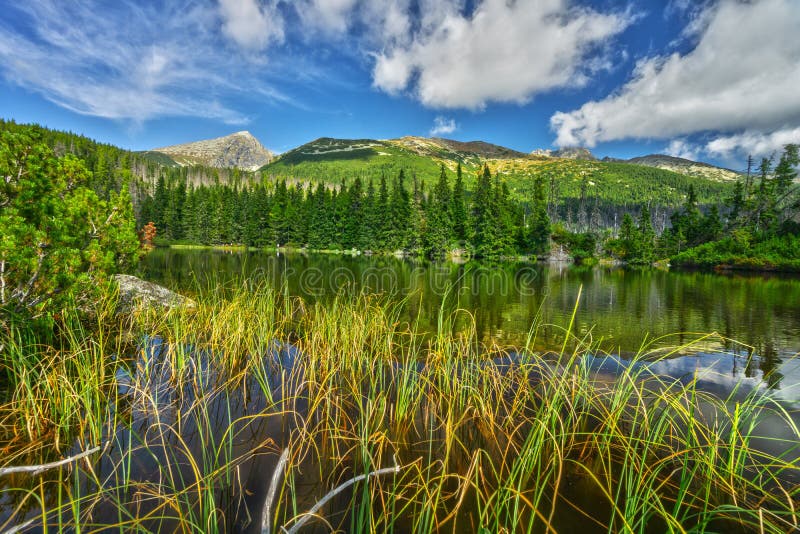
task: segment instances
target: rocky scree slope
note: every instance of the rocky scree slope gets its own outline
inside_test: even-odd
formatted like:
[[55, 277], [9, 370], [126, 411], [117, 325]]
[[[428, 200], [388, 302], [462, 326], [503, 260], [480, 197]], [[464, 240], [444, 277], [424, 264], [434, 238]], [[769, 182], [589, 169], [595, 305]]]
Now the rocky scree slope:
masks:
[[222, 168], [237, 168], [248, 171], [254, 171], [267, 164], [274, 158], [274, 154], [263, 146], [253, 135], [246, 131], [242, 131], [230, 135], [213, 139], [175, 145], [154, 149], [150, 151], [166, 155], [181, 166], [201, 165], [209, 167]]

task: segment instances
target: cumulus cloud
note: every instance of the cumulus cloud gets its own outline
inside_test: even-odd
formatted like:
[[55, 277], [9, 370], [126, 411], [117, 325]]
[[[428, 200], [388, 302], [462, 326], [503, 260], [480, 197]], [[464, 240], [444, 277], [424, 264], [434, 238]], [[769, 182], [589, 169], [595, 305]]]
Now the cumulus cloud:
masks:
[[708, 131], [736, 134], [745, 130], [767, 134], [800, 125], [800, 39], [796, 36], [800, 23], [800, 4], [795, 0], [757, 0], [746, 2], [735, 0], [720, 0], [697, 16], [702, 22], [696, 47], [690, 53], [651, 57], [639, 62], [630, 81], [616, 92], [603, 100], [588, 102], [575, 111], [554, 113], [550, 124], [557, 134], [556, 144], [562, 146], [584, 145], [593, 146], [599, 142], [628, 138], [670, 138]]
[[[292, 101], [259, 76], [253, 64], [262, 61], [248, 53], [236, 54], [220, 43], [219, 27], [238, 36], [233, 42], [237, 46], [261, 46], [255, 32], [264, 22], [267, 9], [256, 6], [256, 14], [241, 6], [223, 13], [227, 0], [218, 6], [210, 3], [183, 5], [168, 3], [152, 5], [121, 1], [102, 8], [93, 2], [62, 2], [58, 0], [28, 0], [7, 8], [6, 18], [0, 22], [0, 72], [14, 83], [38, 92], [52, 102], [78, 113], [106, 118], [140, 121], [166, 116], [189, 116], [216, 119], [232, 124], [246, 123], [249, 118], [226, 103], [226, 97], [248, 91], [268, 95], [269, 101]], [[243, 25], [241, 17], [253, 17], [252, 26]]]
[[738, 134], [727, 136], [721, 136], [707, 143], [705, 148], [708, 153], [718, 157], [729, 159], [744, 154], [761, 157], [781, 152], [784, 146], [788, 144], [800, 144], [800, 127], [782, 129], [768, 133], [748, 131]]
[[664, 151], [667, 155], [692, 160], [698, 160], [701, 150], [698, 146], [684, 139], [673, 139]]
[[283, 22], [281, 15], [273, 3], [260, 3], [256, 0], [220, 0], [219, 8], [221, 17], [223, 22], [222, 27], [223, 33], [244, 49], [261, 50], [273, 41], [278, 42], [282, 41], [284, 37]]
[[430, 136], [435, 136], [446, 135], [451, 134], [456, 131], [458, 127], [454, 119], [448, 119], [442, 116], [437, 116], [434, 120], [434, 125], [429, 132]]
[[627, 13], [603, 14], [589, 8], [573, 6], [568, 0], [542, 0], [538, 2], [507, 2], [503, 0], [485, 0], [479, 3], [471, 13], [466, 13], [461, 2], [454, 0], [439, 1], [423, 0], [420, 6], [421, 17], [407, 41], [391, 43], [374, 56], [373, 83], [376, 88], [392, 94], [410, 89], [413, 95], [424, 104], [431, 107], [480, 109], [488, 102], [525, 102], [538, 93], [558, 88], [580, 86], [587, 82], [587, 74], [593, 68], [605, 68], [607, 61], [598, 61], [597, 57], [606, 43], [630, 24], [633, 18]]

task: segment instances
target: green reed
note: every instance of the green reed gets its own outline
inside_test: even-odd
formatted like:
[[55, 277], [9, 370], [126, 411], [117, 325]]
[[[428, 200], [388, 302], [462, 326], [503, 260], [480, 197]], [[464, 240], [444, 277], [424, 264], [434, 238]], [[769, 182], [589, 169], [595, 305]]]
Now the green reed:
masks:
[[[783, 421], [796, 441], [800, 435], [785, 407], [761, 391], [723, 399], [700, 390], [697, 377], [683, 382], [652, 374], [646, 365], [627, 364], [613, 380], [597, 375], [588, 362], [602, 357], [598, 342], [573, 334], [577, 306], [557, 353], [545, 356], [528, 349], [479, 344], [472, 321], [463, 321], [462, 310], [441, 307], [436, 332], [424, 332], [402, 321], [401, 305], [374, 296], [341, 295], [324, 302], [310, 303], [288, 297], [283, 291], [246, 281], [215, 288], [213, 282], [195, 288], [197, 307], [169, 310], [142, 309], [127, 317], [114, 317], [112, 295], [90, 329], [75, 321], [64, 321], [62, 346], [42, 347], [20, 333], [5, 341], [4, 366], [12, 387], [1, 411], [10, 463], [33, 463], [78, 444], [99, 444], [110, 436], [113, 450], [98, 456], [105, 464], [82, 462], [54, 473], [8, 482], [1, 495], [22, 503], [16, 522], [33, 517], [52, 526], [90, 531], [108, 528], [124, 531], [162, 529], [201, 532], [236, 529], [260, 520], [261, 506], [246, 506], [247, 496], [266, 494], [267, 475], [249, 479], [254, 462], [277, 458], [284, 447], [291, 451], [268, 523], [273, 533], [282, 525], [290, 530], [327, 491], [359, 475], [367, 475], [320, 510], [311, 523], [350, 531], [551, 532], [569, 528], [568, 516], [583, 517], [584, 525], [606, 532], [691, 531], [729, 528], [782, 533], [796, 528], [800, 489], [785, 480], [800, 469], [791, 455], [770, 455], [756, 448], [760, 423], [767, 415]], [[688, 345], [656, 353], [644, 345], [631, 362], [649, 362], [670, 358], [692, 348]], [[267, 357], [289, 341], [297, 350], [293, 367], [280, 368]], [[164, 341], [160, 355], [134, 345], [155, 335]], [[160, 466], [145, 477], [136, 466], [145, 458]], [[131, 370], [127, 391], [120, 394], [119, 369]], [[401, 470], [389, 476], [368, 476], [396, 463]], [[580, 501], [582, 493], [593, 495], [591, 506]], [[310, 493], [301, 483], [316, 480]], [[529, 335], [532, 347], [538, 324]]]

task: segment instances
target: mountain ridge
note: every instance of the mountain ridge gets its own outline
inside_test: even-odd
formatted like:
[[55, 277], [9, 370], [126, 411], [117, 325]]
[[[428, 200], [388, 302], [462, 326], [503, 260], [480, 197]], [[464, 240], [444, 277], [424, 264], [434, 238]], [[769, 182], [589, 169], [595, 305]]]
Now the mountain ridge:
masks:
[[277, 155], [267, 149], [248, 131], [241, 131], [225, 136], [156, 148], [142, 153], [164, 166], [189, 166], [200, 165], [217, 168], [237, 168], [248, 171], [264, 170], [272, 164], [279, 162], [292, 165], [308, 161], [349, 160], [367, 160], [375, 156], [392, 157], [413, 155], [431, 159], [454, 170], [456, 163], [471, 167], [494, 161], [502, 168], [509, 162], [515, 161], [522, 165], [527, 161], [569, 160], [591, 162], [611, 162], [638, 165], [670, 171], [689, 176], [719, 181], [733, 181], [740, 175], [735, 171], [707, 163], [661, 154], [649, 154], [628, 159], [606, 158], [600, 160], [586, 147], [563, 147], [557, 150], [539, 149], [526, 153], [481, 140], [463, 141], [437, 137], [406, 136], [390, 139], [344, 139], [321, 137]]
[[225, 136], [151, 149], [146, 153], [165, 155], [178, 165], [185, 166], [201, 165], [217, 168], [238, 168], [242, 170], [254, 171], [267, 164], [274, 159], [275, 155], [267, 149], [248, 131], [240, 131]]
[[741, 174], [733, 170], [717, 166], [711, 164], [663, 154], [651, 154], [632, 158], [624, 161], [628, 163], [642, 165], [673, 171], [692, 176], [730, 181], [738, 178]]

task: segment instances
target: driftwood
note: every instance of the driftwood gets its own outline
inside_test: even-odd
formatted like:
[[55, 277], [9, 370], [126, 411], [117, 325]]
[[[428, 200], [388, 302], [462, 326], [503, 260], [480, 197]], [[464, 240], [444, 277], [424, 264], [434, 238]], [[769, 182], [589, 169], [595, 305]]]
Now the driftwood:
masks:
[[262, 515], [262, 526], [261, 530], [262, 534], [270, 534], [271, 527], [272, 505], [278, 484], [288, 459], [289, 454], [289, 450], [287, 447], [282, 453], [273, 473], [270, 484]]
[[57, 461], [38, 465], [18, 466], [0, 468], [0, 476], [3, 476], [16, 473], [26, 473], [34, 475], [59, 467], [64, 466], [100, 451], [101, 447], [97, 446], [73, 456]]
[[394, 467], [385, 468], [381, 469], [357, 476], [343, 483], [328, 493], [321, 499], [307, 512], [301, 515], [299, 520], [289, 529], [282, 527], [282, 531], [288, 534], [294, 534], [308, 521], [330, 500], [339, 493], [356, 483], [374, 477], [390, 474], [396, 474], [400, 472], [401, 467], [395, 463]]
[[[298, 516], [297, 522], [287, 529], [285, 524], [280, 530], [286, 534], [295, 534], [334, 497], [349, 487], [361, 481], [380, 476], [399, 473], [402, 469], [395, 460], [395, 465], [391, 467], [380, 469], [354, 477], [339, 485], [324, 496], [308, 511]], [[289, 455], [288, 447], [283, 452], [272, 476], [262, 516], [262, 534], [270, 534], [270, 527], [272, 511], [272, 505], [276, 491]]]
[[[73, 456], [57, 461], [43, 464], [0, 468], [0, 477], [11, 474], [20, 473], [26, 473], [34, 476], [34, 475], [72, 463], [89, 456], [101, 450], [101, 446], [96, 446]], [[33, 518], [23, 523], [2, 531], [2, 534], [15, 534], [24, 530], [31, 526], [36, 522], [37, 518]], [[110, 442], [105, 445], [108, 446]]]

